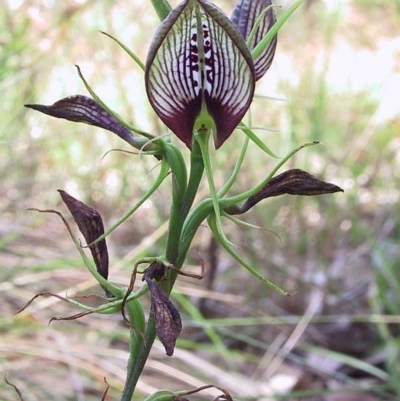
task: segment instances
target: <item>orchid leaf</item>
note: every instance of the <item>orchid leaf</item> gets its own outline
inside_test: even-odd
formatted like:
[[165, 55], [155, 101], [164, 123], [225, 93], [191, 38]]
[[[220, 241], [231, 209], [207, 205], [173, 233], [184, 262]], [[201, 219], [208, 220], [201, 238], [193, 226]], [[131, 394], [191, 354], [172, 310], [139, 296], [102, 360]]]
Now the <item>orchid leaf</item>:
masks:
[[193, 131], [197, 130], [204, 131], [211, 130], [214, 135], [215, 148], [219, 148], [231, 134], [248, 109], [253, 98], [255, 82], [254, 67], [250, 52], [243, 38], [229, 19], [219, 8], [204, 0], [186, 0], [171, 12], [159, 28], [151, 45], [146, 63], [145, 79], [147, 92], [151, 105], [164, 123], [191, 149], [193, 142]]

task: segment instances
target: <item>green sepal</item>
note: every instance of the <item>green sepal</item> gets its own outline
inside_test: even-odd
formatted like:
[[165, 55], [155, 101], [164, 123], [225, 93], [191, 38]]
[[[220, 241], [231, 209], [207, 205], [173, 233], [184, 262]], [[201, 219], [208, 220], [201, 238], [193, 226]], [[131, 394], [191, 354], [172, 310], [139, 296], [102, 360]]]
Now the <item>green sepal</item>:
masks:
[[279, 293], [283, 295], [290, 295], [287, 292], [272, 282], [262, 275], [255, 269], [246, 262], [235, 252], [230, 243], [225, 237], [221, 235], [217, 226], [217, 222], [215, 214], [211, 214], [207, 220], [210, 228], [214, 236], [224, 249], [242, 266], [247, 270], [255, 277], [265, 285], [270, 288]]
[[171, 12], [172, 8], [168, 1], [166, 0], [151, 0], [153, 6], [161, 22], [162, 21], [168, 16], [168, 14]]
[[101, 33], [115, 41], [138, 65], [144, 72], [145, 68], [144, 64], [136, 54], [131, 51], [128, 47], [119, 40], [111, 35], [103, 31], [101, 31]]
[[253, 60], [257, 60], [268, 47], [271, 41], [277, 34], [280, 29], [284, 24], [296, 10], [305, 0], [299, 0], [295, 3], [285, 11], [273, 26], [263, 38], [258, 43], [252, 50], [251, 53]]
[[169, 165], [167, 161], [163, 159], [161, 163], [161, 168], [158, 177], [147, 191], [137, 203], [120, 218], [107, 230], [106, 230], [104, 234], [98, 238], [92, 244], [88, 244], [88, 246], [92, 245], [100, 241], [106, 237], [125, 221], [135, 212], [139, 209], [139, 208], [158, 188], [168, 175], [169, 169]]
[[272, 157], [276, 158], [280, 158], [273, 151], [268, 148], [265, 144], [250, 128], [246, 127], [244, 123], [242, 121], [241, 123], [238, 127], [238, 129], [241, 129], [259, 148]]

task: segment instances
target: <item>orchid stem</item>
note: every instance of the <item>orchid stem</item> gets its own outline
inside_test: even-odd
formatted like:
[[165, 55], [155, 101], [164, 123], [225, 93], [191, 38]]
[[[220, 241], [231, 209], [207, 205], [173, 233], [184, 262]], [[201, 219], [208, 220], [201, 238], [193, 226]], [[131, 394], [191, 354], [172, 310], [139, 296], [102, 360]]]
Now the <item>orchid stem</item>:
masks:
[[219, 203], [219, 198], [216, 189], [212, 173], [212, 168], [210, 158], [208, 145], [210, 134], [210, 129], [205, 133], [201, 133], [194, 136], [199, 145], [201, 149], [204, 165], [205, 170], [207, 178], [214, 211], [216, 218], [216, 226], [221, 236], [227, 240], [223, 231], [222, 223], [221, 218], [221, 213]]

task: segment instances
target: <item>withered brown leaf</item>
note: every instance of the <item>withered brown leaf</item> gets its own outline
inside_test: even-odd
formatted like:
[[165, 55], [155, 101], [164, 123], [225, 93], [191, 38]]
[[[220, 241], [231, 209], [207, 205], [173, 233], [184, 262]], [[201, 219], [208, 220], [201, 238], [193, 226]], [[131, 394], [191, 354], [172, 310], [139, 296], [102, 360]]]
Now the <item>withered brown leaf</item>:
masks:
[[[76, 199], [63, 190], [58, 190], [64, 202], [70, 211], [80, 231], [84, 237], [87, 244], [88, 245], [92, 243], [104, 233], [104, 228], [102, 219], [99, 213], [93, 208]], [[98, 272], [106, 279], [108, 278], [109, 259], [107, 247], [105, 238], [89, 247]]]
[[279, 196], [284, 194], [310, 196], [339, 192], [343, 192], [343, 189], [336, 185], [320, 180], [307, 172], [299, 169], [291, 169], [274, 177], [256, 194], [248, 198], [241, 208], [232, 208], [231, 212], [227, 213], [236, 214], [243, 214], [263, 199]]
[[166, 268], [164, 264], [158, 261], [155, 261], [150, 264], [146, 269], [143, 276], [143, 280], [141, 281], [144, 281], [148, 279], [153, 279], [157, 281], [159, 281], [163, 278], [165, 274]]
[[179, 313], [165, 292], [159, 287], [157, 283], [146, 277], [146, 282], [149, 288], [151, 296], [151, 309], [156, 321], [156, 331], [157, 335], [164, 347], [168, 356], [173, 354], [176, 341], [181, 331], [182, 327], [181, 319]]

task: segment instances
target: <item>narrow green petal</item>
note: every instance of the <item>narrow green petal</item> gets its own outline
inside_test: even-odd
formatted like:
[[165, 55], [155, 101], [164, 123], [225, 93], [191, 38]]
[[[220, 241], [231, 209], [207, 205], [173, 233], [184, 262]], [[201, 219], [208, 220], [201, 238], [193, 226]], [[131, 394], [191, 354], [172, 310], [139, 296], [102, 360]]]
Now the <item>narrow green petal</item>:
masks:
[[171, 11], [172, 9], [168, 1], [166, 0], [151, 0], [152, 3], [161, 21], [163, 21], [168, 15]]

